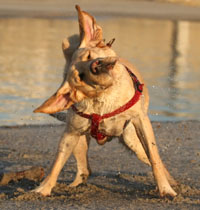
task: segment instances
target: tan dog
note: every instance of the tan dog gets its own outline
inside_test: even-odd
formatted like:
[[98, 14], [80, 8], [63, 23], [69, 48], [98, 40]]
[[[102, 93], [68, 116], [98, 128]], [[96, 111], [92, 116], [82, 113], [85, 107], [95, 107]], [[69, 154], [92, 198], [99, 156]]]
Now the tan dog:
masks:
[[50, 173], [42, 183], [34, 191], [45, 195], [50, 195], [52, 189], [55, 185], [60, 172], [72, 152], [75, 157], [77, 162], [77, 171], [76, 178], [70, 186], [76, 186], [86, 181], [90, 172], [89, 168], [87, 155], [89, 142], [91, 135], [96, 138], [99, 144], [103, 144], [109, 139], [113, 137], [123, 137], [124, 142], [131, 150], [135, 152], [138, 158], [145, 163], [150, 164], [159, 190], [160, 196], [170, 195], [176, 197], [176, 193], [170, 185], [176, 184], [175, 180], [171, 177], [160, 158], [156, 144], [154, 135], [150, 121], [147, 115], [149, 100], [148, 92], [145, 84], [142, 91], [142, 86], [143, 80], [137, 70], [128, 63], [122, 59], [117, 57], [116, 53], [111, 49], [112, 41], [105, 45], [102, 35], [102, 30], [100, 26], [96, 24], [95, 20], [92, 16], [85, 12], [81, 11], [80, 6], [75, 6], [78, 12], [80, 31], [80, 36], [73, 36], [68, 40], [63, 40], [63, 49], [67, 64], [65, 69], [64, 80], [61, 86], [56, 93], [34, 111], [52, 114], [64, 110], [68, 109], [66, 121], [67, 121], [67, 126], [59, 145], [57, 156]]

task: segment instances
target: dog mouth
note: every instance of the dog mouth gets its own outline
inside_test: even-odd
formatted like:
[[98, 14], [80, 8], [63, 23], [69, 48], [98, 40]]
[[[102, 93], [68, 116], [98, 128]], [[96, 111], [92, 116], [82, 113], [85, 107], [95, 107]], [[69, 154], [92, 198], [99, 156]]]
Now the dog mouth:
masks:
[[[79, 79], [75, 80], [77, 81], [81, 81], [77, 83], [77, 88], [82, 91], [83, 91], [84, 94], [92, 97], [101, 94], [102, 91], [109, 87], [113, 84], [113, 70], [118, 59], [115, 57], [108, 57], [104, 58], [98, 58], [91, 61], [89, 61], [77, 63], [75, 69], [77, 69]], [[75, 82], [74, 85], [76, 86]]]

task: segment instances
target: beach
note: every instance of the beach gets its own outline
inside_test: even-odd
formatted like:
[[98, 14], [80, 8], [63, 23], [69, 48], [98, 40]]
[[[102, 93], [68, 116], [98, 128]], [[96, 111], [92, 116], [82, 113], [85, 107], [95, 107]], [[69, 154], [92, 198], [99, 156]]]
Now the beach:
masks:
[[[89, 153], [89, 160], [92, 171], [87, 183], [75, 188], [69, 188], [68, 184], [72, 182], [76, 173], [76, 163], [73, 157], [70, 158], [59, 176], [57, 185], [53, 190], [51, 196], [45, 197], [30, 191], [40, 184], [38, 181], [23, 179], [0, 186], [0, 209], [116, 209], [147, 209], [151, 210], [156, 209], [200, 209], [200, 149], [199, 145], [200, 127], [200, 121], [191, 121], [165, 122], [153, 122], [153, 126], [160, 154], [163, 161], [170, 172], [179, 184], [174, 188], [178, 194], [175, 198], [160, 198], [156, 187], [151, 168], [145, 165], [137, 159], [135, 155], [118, 142], [118, 139], [114, 139], [103, 146], [99, 146], [93, 138], [91, 142]], [[46, 177], [54, 160], [56, 154], [58, 143], [66, 125], [64, 124], [30, 125], [0, 126], [0, 174], [26, 170], [34, 166], [38, 166], [44, 168]], [[200, 7], [196, 4], [189, 4], [184, 1], [176, 1], [177, 4], [160, 1], [111, 1], [76, 1], [81, 7], [95, 15], [118, 17], [119, 16], [124, 17], [145, 18], [179, 20], [200, 21]], [[73, 18], [77, 16], [74, 7], [74, 1], [53, 0], [37, 1], [9, 0], [11, 1], [0, 0], [0, 18], [14, 17], [18, 18], [22, 17], [31, 18]]]
[[[99, 146], [94, 139], [91, 142], [89, 153], [89, 160], [92, 171], [87, 183], [76, 188], [69, 188], [67, 185], [72, 182], [76, 171], [76, 164], [74, 159], [70, 158], [60, 175], [56, 186], [53, 190], [52, 195], [48, 197], [45, 197], [29, 192], [33, 189], [40, 183], [22, 179], [23, 180], [16, 182], [12, 182], [4, 186], [0, 186], [0, 208], [3, 209], [148, 209], [199, 209], [200, 205], [200, 184], [199, 180], [200, 168], [199, 136], [200, 132], [200, 122], [196, 121], [186, 121], [184, 122], [154, 122], [153, 125], [161, 157], [172, 175], [180, 184], [174, 189], [178, 192], [178, 196], [174, 198], [160, 198], [153, 178], [151, 168], [145, 165], [136, 158], [131, 151], [129, 151], [115, 139], [107, 143], [103, 146]], [[58, 143], [64, 129], [65, 125], [45, 125], [43, 126], [26, 126], [0, 127], [1, 157], [1, 171], [7, 172], [12, 171], [18, 171], [28, 169], [33, 166], [40, 166], [44, 168], [47, 175], [55, 156]]]

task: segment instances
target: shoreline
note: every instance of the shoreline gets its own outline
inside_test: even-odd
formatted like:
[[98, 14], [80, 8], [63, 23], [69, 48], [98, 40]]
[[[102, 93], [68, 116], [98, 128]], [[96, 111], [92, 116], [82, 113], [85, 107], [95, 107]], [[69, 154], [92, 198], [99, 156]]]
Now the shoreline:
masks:
[[[41, 126], [41, 128], [45, 127], [43, 128], [54, 127], [61, 127], [65, 126], [65, 123], [57, 120], [59, 122], [57, 123], [52, 123], [36, 124], [22, 124], [16, 125], [18, 124], [8, 125], [0, 125], [0, 130], [3, 129], [22, 128], [32, 128], [30, 127], [36, 128], [40, 128]], [[200, 122], [199, 120], [195, 120], [191, 119], [192, 120], [188, 119], [190, 120], [179, 120], [173, 121], [167, 120], [169, 121], [163, 121], [151, 120], [151, 123], [154, 124], [160, 123], [161, 124], [171, 124], [188, 123], [195, 123], [199, 124]]]

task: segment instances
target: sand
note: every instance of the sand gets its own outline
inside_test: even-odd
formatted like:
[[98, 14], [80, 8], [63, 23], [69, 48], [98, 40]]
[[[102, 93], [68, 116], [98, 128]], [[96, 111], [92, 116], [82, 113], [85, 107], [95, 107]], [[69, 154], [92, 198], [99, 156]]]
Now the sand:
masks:
[[[196, 121], [186, 121], [184, 122], [154, 122], [153, 125], [161, 156], [167, 167], [171, 173], [180, 184], [175, 188], [179, 195], [173, 199], [169, 198], [160, 198], [157, 191], [150, 167], [146, 166], [141, 162], [129, 151], [115, 139], [102, 146], [97, 145], [96, 141], [92, 140], [89, 153], [89, 160], [92, 170], [92, 174], [89, 178], [87, 183], [76, 188], [69, 188], [68, 185], [74, 179], [76, 168], [76, 164], [74, 159], [70, 158], [59, 176], [58, 183], [54, 189], [50, 197], [44, 197], [30, 192], [30, 190], [35, 188], [40, 182], [24, 179], [19, 181], [11, 182], [8, 185], [0, 186], [0, 208], [3, 209], [67, 209], [166, 209], [200, 209], [200, 183], [199, 179], [200, 169], [200, 151], [199, 146], [200, 122]], [[54, 158], [57, 146], [65, 125], [46, 125], [42, 126], [30, 126], [0, 127], [0, 140], [1, 172], [6, 172], [17, 171], [31, 168], [33, 166], [40, 166], [44, 168], [47, 175]]]

